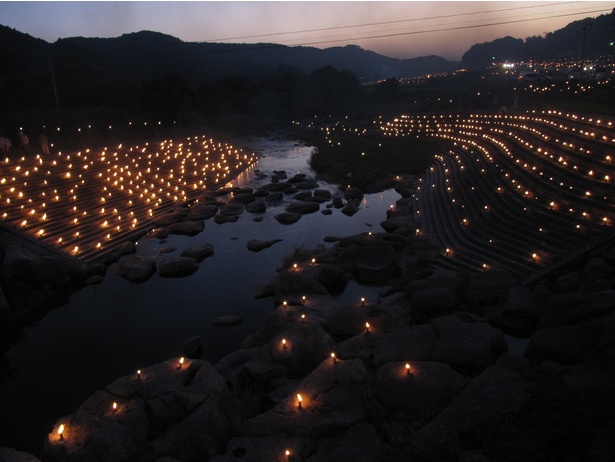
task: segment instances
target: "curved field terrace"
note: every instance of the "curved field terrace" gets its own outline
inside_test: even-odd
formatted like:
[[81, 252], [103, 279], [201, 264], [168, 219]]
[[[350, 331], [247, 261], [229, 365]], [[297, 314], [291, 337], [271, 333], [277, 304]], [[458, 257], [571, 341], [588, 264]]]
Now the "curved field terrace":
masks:
[[459, 269], [486, 270], [495, 266], [508, 269], [520, 277], [527, 277], [612, 234], [615, 215], [615, 189], [614, 185], [615, 137], [612, 121], [548, 111], [520, 115], [492, 114], [402, 116], [380, 123], [381, 131], [387, 136], [407, 136], [430, 137], [439, 140], [434, 162], [421, 177], [414, 199], [414, 210], [417, 232], [431, 235], [443, 248], [440, 265]]

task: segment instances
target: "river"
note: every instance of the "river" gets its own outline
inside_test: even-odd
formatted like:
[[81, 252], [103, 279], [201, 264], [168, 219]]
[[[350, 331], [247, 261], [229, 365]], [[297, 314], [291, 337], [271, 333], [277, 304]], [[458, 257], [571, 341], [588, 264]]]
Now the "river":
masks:
[[[131, 283], [115, 274], [115, 265], [110, 266], [103, 283], [86, 287], [71, 296], [67, 304], [51, 311], [40, 321], [25, 330], [22, 340], [7, 351], [6, 356], [12, 374], [0, 384], [0, 447], [7, 446], [39, 455], [45, 438], [57, 419], [72, 412], [92, 394], [117, 378], [168, 358], [180, 356], [183, 343], [191, 337], [200, 336], [203, 340], [203, 358], [213, 364], [240, 347], [242, 339], [259, 329], [274, 303], [271, 298], [255, 300], [253, 295], [258, 283], [274, 277], [285, 256], [300, 245], [310, 248], [322, 243], [325, 236], [343, 236], [368, 231], [381, 232], [379, 223], [386, 218], [386, 209], [400, 197], [394, 190], [365, 196], [360, 209], [354, 216], [348, 217], [335, 208], [329, 216], [318, 213], [306, 215], [293, 225], [282, 225], [273, 218], [286, 207], [288, 200], [268, 208], [260, 222], [253, 221], [254, 216], [245, 212], [236, 223], [219, 224], [207, 219], [203, 232], [194, 237], [170, 236], [164, 244], [148, 236], [138, 242], [138, 256], [157, 256], [158, 261], [181, 252], [184, 248], [207, 243], [212, 244], [215, 254], [201, 262], [197, 272], [185, 278], [161, 278], [157, 274], [143, 284]], [[255, 168], [271, 176], [272, 170], [286, 170], [290, 176], [299, 171], [313, 177], [308, 164], [312, 149], [296, 141], [252, 138], [234, 144], [261, 156]], [[362, 297], [375, 299], [379, 287], [362, 287], [351, 281], [342, 294], [337, 296], [338, 303], [353, 302]], [[251, 168], [231, 183], [235, 186], [256, 188], [270, 180], [256, 178]], [[213, 327], [213, 322], [219, 315], [238, 315], [245, 320], [239, 327]], [[282, 241], [258, 253], [247, 250], [246, 243], [252, 239]], [[319, 181], [321, 188], [335, 191], [336, 186]], [[170, 247], [178, 250], [158, 256], [161, 249]]]

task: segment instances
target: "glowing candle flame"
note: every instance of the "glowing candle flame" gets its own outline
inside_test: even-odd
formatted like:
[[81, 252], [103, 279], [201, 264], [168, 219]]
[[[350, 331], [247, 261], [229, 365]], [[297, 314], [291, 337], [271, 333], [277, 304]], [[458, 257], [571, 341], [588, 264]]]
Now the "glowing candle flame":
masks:
[[60, 424], [59, 428], [58, 428], [57, 432], [61, 440], [62, 439], [63, 441], [63, 433], [65, 428], [64, 424]]
[[182, 368], [182, 364], [183, 365], [185, 360], [184, 357], [181, 357], [179, 360], [179, 362], [177, 368], [180, 369]]
[[285, 350], [287, 348], [287, 344], [286, 339], [282, 339], [282, 345]]
[[365, 323], [366, 329], [366, 331], [369, 332], [370, 325], [369, 322], [367, 322]]
[[302, 407], [302, 403], [303, 399], [301, 395], [302, 394], [297, 394], [296, 397], [297, 395], [298, 407], [300, 408]]
[[117, 402], [113, 402], [112, 407], [112, 408], [114, 412], [117, 411]]
[[406, 363], [405, 366], [406, 371], [408, 375], [411, 375], [411, 368], [409, 363]]
[[330, 352], [332, 353], [330, 355], [333, 361], [333, 363], [336, 363], [336, 356], [334, 352]]

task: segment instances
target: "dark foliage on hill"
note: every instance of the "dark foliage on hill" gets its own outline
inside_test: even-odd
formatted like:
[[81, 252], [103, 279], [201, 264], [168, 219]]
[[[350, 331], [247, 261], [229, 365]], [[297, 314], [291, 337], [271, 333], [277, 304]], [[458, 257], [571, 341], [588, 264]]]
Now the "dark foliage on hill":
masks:
[[497, 39], [493, 41], [474, 45], [462, 56], [461, 64], [465, 67], [482, 67], [490, 65], [493, 61], [500, 62], [506, 61], [517, 62], [522, 61], [529, 62], [530, 60], [541, 61], [569, 58], [582, 58], [584, 53], [586, 59], [594, 60], [613, 53], [613, 47], [615, 24], [615, 10], [611, 14], [603, 15], [596, 17], [572, 22], [565, 27], [554, 32], [547, 33], [543, 36], [535, 36], [529, 37], [524, 40], [507, 37]]
[[168, 80], [168, 76], [176, 76], [192, 88], [216, 85], [230, 75], [252, 80], [276, 78], [284, 74], [307, 76], [318, 69], [328, 66], [355, 74], [359, 80], [368, 81], [394, 76], [409, 77], [431, 72], [440, 72], [455, 69], [458, 64], [434, 56], [403, 60], [391, 58], [354, 46], [336, 47], [323, 50], [309, 47], [289, 47], [270, 43], [248, 44], [197, 43], [183, 41], [169, 35], [148, 31], [127, 34], [114, 38], [90, 38], [78, 37], [61, 39], [52, 44], [0, 25], [0, 59], [8, 65], [1, 81], [2, 88], [9, 98], [4, 104], [7, 109], [26, 107], [32, 109], [49, 109], [55, 105], [53, 96], [52, 67], [62, 107], [91, 106], [102, 100], [107, 104], [125, 100], [126, 89]]

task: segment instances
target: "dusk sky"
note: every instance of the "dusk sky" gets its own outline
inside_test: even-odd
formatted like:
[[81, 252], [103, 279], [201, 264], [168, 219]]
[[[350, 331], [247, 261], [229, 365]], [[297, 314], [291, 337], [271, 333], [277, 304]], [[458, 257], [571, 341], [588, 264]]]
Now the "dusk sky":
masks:
[[608, 13], [614, 8], [614, 2], [572, 1], [533, 2], [529, 1], [482, 2], [466, 1], [331, 2], [323, 1], [296, 2], [240, 1], [195, 2], [79, 2], [10, 2], [0, 1], [0, 23], [49, 42], [68, 37], [113, 37], [142, 30], [150, 30], [165, 33], [189, 42], [205, 41], [251, 43], [265, 42], [289, 45], [303, 45], [321, 48], [351, 44], [395, 58], [410, 58], [434, 54], [453, 60], [460, 60], [463, 53], [475, 43], [484, 42], [509, 35], [519, 39], [554, 31], [573, 21]]

